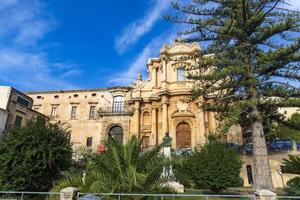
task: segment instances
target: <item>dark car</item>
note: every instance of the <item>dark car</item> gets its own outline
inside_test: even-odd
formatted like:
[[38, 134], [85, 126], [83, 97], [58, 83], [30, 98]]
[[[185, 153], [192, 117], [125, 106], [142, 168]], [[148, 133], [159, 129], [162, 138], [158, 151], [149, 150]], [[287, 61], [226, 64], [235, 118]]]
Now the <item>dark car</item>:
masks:
[[241, 145], [234, 143], [225, 143], [224, 145], [229, 148], [234, 149], [239, 153], [242, 154], [243, 153], [243, 149]]
[[293, 145], [291, 140], [287, 139], [276, 139], [272, 141], [268, 146], [269, 150], [274, 152], [278, 151], [287, 150], [291, 150], [293, 149]]

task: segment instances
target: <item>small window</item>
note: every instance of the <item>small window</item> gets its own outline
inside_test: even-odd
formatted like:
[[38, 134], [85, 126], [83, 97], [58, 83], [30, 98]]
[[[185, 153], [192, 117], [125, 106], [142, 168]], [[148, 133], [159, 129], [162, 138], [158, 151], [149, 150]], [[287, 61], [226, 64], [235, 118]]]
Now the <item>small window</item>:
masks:
[[96, 96], [96, 93], [92, 93], [91, 96]]
[[185, 81], [186, 80], [185, 69], [182, 67], [181, 67], [177, 69], [177, 81]]
[[37, 96], [37, 99], [41, 99], [42, 97], [41, 96]]
[[55, 95], [54, 98], [59, 98], [59, 95]]
[[58, 108], [56, 107], [52, 107], [51, 114], [51, 116], [57, 116], [57, 112]]
[[71, 119], [76, 119], [77, 115], [77, 106], [72, 106], [71, 111]]
[[95, 117], [96, 111], [96, 106], [90, 106], [89, 118], [92, 119], [96, 118]]
[[34, 110], [37, 111], [39, 110], [39, 107], [35, 107]]
[[79, 95], [78, 94], [74, 94], [73, 97], [78, 97]]
[[16, 128], [20, 128], [22, 124], [22, 117], [17, 115], [16, 116], [14, 126]]
[[86, 146], [89, 147], [93, 146], [92, 145], [92, 142], [93, 138], [92, 137], [88, 137], [86, 142]]

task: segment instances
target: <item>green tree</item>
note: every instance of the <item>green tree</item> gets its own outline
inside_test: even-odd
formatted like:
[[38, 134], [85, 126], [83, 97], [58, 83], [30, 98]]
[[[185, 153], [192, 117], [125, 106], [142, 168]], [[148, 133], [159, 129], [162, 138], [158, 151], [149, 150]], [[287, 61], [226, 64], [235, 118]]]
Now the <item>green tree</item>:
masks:
[[241, 157], [235, 149], [229, 148], [215, 140], [211, 140], [208, 144], [205, 144], [201, 149], [196, 149], [192, 156], [186, 158], [184, 162], [184, 166], [183, 171], [189, 174], [196, 186], [200, 188], [210, 188], [214, 192], [218, 193], [224, 189], [228, 187], [232, 187], [238, 184], [240, 180], [240, 173], [242, 166], [242, 161]]
[[82, 180], [83, 174], [76, 174], [68, 176], [61, 180], [54, 189], [54, 191], [58, 191], [61, 189], [69, 186], [78, 187], [81, 192], [106, 193], [147, 193], [172, 192], [166, 183], [170, 180], [170, 179], [161, 177], [161, 173], [165, 162], [163, 157], [160, 153], [161, 146], [155, 147], [148, 151], [142, 151], [142, 142], [135, 137], [133, 137], [124, 145], [119, 144], [113, 137], [110, 137], [106, 143], [107, 149], [105, 153], [101, 154], [91, 152], [84, 155], [87, 160], [86, 176], [85, 181]]
[[50, 124], [41, 118], [37, 118], [37, 120], [31, 122], [25, 127], [11, 130], [2, 137], [0, 141], [0, 187], [2, 190], [25, 191], [49, 191], [53, 186], [53, 182], [59, 178], [62, 170], [67, 170], [71, 163], [72, 151], [68, 136], [68, 131], [59, 124]]
[[300, 142], [300, 113], [294, 113], [291, 117], [290, 119], [283, 121], [279, 122], [278, 124], [274, 125], [274, 127], [270, 134], [274, 137], [280, 138], [284, 138], [294, 140], [298, 142]]
[[[284, 160], [282, 168], [282, 171], [285, 173], [289, 173], [296, 174], [300, 175], [300, 156], [298, 155], [289, 155], [289, 158]], [[285, 189], [288, 195], [300, 195], [300, 176], [298, 176], [292, 179], [287, 182], [287, 186]]]
[[254, 154], [254, 169], [256, 176], [254, 183], [255, 189], [273, 189], [263, 126], [263, 107], [270, 107], [299, 106], [299, 90], [291, 81], [299, 82], [300, 78], [299, 71], [299, 62], [300, 58], [299, 51], [300, 44], [299, 33], [299, 13], [285, 8], [285, 0], [195, 0], [186, 3], [172, 2], [177, 14], [166, 17], [169, 21], [188, 25], [187, 29], [179, 33], [183, 41], [190, 42], [196, 41], [202, 44], [202, 51], [196, 53], [192, 56], [180, 59], [194, 59], [196, 64], [189, 67], [190, 71], [188, 78], [196, 80], [196, 85], [193, 90], [193, 98], [209, 95], [214, 98], [213, 103], [203, 103], [202, 106], [205, 110], [218, 112], [222, 121], [223, 133], [233, 124], [239, 123], [241, 119], [245, 119], [249, 124], [252, 135]]

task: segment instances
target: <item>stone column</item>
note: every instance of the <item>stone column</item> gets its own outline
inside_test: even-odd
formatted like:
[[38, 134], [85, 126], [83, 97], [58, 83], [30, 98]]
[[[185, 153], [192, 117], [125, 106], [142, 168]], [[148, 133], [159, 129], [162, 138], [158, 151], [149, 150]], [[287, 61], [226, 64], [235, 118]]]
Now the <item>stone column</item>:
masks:
[[157, 69], [155, 66], [153, 69], [154, 76], [153, 74], [154, 83], [154, 87], [157, 87]]
[[208, 119], [209, 123], [210, 131], [211, 133], [215, 133], [216, 129], [216, 122], [215, 117], [214, 119], [215, 113], [213, 112], [209, 112], [208, 116], [209, 114], [209, 121]]
[[79, 191], [79, 189], [74, 187], [69, 187], [62, 189], [60, 192], [60, 200], [73, 200], [77, 199], [77, 195]]
[[277, 195], [273, 192], [268, 190], [258, 190], [255, 192], [256, 200], [275, 200]]
[[135, 101], [134, 110], [135, 108], [134, 115], [134, 121], [136, 125], [135, 128], [134, 133], [135, 131], [135, 133], [138, 137], [140, 140], [140, 103], [139, 101]]
[[153, 145], [157, 145], [158, 144], [157, 139], [158, 139], [157, 136], [157, 110], [156, 108], [152, 108], [152, 121], [151, 119], [152, 123], [152, 127], [151, 125], [152, 130], [151, 130], [153, 137]]
[[166, 60], [163, 60], [163, 71], [162, 84], [162, 88], [165, 89], [166, 89], [167, 74], [167, 65]]
[[163, 133], [161, 134], [165, 135], [166, 132], [169, 132], [168, 125], [168, 99], [165, 97], [163, 97], [163, 102], [162, 100], [163, 106], [162, 104], [163, 110]]

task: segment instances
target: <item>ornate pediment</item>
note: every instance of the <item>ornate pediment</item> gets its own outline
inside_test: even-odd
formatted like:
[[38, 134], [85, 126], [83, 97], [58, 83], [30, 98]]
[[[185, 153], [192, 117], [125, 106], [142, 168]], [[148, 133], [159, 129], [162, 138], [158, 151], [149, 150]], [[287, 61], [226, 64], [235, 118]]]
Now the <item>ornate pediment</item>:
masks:
[[192, 53], [196, 51], [200, 51], [200, 46], [196, 43], [188, 44], [190, 43], [177, 42], [175, 42], [170, 45], [163, 45], [163, 46], [160, 51], [160, 54], [188, 54]]

